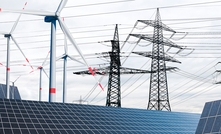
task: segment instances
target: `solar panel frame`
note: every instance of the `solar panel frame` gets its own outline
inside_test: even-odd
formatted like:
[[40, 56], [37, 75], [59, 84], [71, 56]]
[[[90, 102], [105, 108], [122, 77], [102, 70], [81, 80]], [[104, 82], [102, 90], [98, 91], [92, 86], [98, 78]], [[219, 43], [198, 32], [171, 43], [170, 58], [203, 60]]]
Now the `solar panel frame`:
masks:
[[214, 134], [221, 133], [221, 104], [221, 100], [216, 100], [218, 101], [214, 101], [205, 103], [203, 111], [199, 121], [197, 129], [195, 134], [203, 134], [207, 133]]

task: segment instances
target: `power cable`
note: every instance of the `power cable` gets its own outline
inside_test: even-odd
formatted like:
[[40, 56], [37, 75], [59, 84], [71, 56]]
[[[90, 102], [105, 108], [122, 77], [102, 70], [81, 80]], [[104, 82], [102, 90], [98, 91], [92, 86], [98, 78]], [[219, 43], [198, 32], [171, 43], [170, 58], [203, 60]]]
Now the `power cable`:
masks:
[[121, 1], [114, 1], [102, 3], [95, 3], [82, 5], [68, 6], [67, 6], [63, 8], [68, 8], [79, 7], [92, 6], [102, 5], [109, 4], [120, 3], [125, 2], [136, 1], [134, 0], [123, 0]]

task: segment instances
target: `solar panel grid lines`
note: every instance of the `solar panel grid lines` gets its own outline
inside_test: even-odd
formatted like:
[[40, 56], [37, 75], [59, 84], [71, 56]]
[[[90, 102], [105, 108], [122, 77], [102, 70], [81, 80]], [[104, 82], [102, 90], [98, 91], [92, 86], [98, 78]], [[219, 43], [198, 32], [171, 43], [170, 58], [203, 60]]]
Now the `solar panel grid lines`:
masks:
[[196, 134], [207, 134], [205, 133], [214, 134], [220, 134], [221, 132], [221, 100], [217, 100], [219, 101], [207, 102], [205, 105], [199, 122], [198, 125], [196, 132]]
[[82, 134], [141, 134], [145, 133], [150, 134], [160, 134], [164, 133], [173, 134], [177, 133], [182, 134], [189, 134], [194, 133], [199, 118], [199, 114], [180, 113], [160, 111], [153, 111], [137, 109], [121, 108], [86, 105], [75, 104], [53, 103], [33, 101], [17, 100], [0, 99], [0, 118], [1, 116], [0, 125], [0, 133], [5, 134], [18, 134], [22, 133], [33, 134], [67, 134], [71, 133]]

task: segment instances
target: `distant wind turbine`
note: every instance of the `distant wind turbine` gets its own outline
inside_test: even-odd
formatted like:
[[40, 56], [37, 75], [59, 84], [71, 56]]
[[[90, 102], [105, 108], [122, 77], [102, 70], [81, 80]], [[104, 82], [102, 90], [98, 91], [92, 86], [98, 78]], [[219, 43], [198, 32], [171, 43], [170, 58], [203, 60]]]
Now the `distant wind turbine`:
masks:
[[[3, 36], [7, 38], [7, 56], [6, 71], [6, 84], [7, 96], [6, 96], [8, 100], [10, 97], [10, 82], [9, 84], [10, 80], [10, 40], [11, 38], [20, 51], [25, 58], [26, 60], [29, 64], [33, 71], [33, 67], [30, 64], [28, 59], [25, 55], [16, 41], [12, 34], [14, 31], [18, 23], [21, 16], [21, 14], [20, 14], [12, 28], [10, 32], [9, 33], [7, 32], [0, 32], [0, 34], [5, 35]], [[23, 8], [23, 11], [25, 7], [27, 3], [27, 2], [26, 2]]]
[[66, 95], [67, 91], [67, 58], [71, 59], [72, 60], [80, 63], [84, 65], [85, 65], [85, 64], [72, 57], [69, 55], [68, 54], [68, 48], [67, 43], [66, 36], [64, 36], [64, 51], [65, 53], [56, 59], [58, 60], [62, 59], [64, 60], [63, 65], [63, 103], [66, 103], [67, 101], [67, 93]]
[[[67, 2], [67, 0], [61, 0], [61, 1], [56, 11], [57, 12], [40, 11], [36, 11], [30, 10], [32, 11], [24, 10], [9, 10], [0, 8], [0, 12], [6, 12], [17, 13], [28, 14], [32, 15], [45, 16], [45, 22], [50, 22], [51, 24], [51, 34], [50, 53], [50, 66], [49, 85], [49, 102], [55, 102], [56, 100], [56, 21], [58, 21], [60, 25], [61, 29], [66, 36], [67, 36], [69, 40], [73, 45], [83, 60], [85, 64], [88, 68], [92, 75], [94, 76], [94, 72], [92, 68], [93, 67], [90, 67], [83, 55], [81, 51], [76, 44], [74, 39], [71, 33], [67, 27], [63, 22], [60, 16], [60, 13], [66, 4]], [[99, 86], [103, 89], [103, 88], [99, 81], [94, 77]]]
[[38, 66], [37, 70], [38, 68], [40, 70], [39, 83], [39, 101], [43, 101], [42, 100], [41, 96], [42, 98], [42, 71], [43, 71], [45, 75], [49, 78], [49, 77], [44, 69], [45, 68], [43, 68], [50, 53], [50, 51], [49, 51], [46, 57], [41, 66]]

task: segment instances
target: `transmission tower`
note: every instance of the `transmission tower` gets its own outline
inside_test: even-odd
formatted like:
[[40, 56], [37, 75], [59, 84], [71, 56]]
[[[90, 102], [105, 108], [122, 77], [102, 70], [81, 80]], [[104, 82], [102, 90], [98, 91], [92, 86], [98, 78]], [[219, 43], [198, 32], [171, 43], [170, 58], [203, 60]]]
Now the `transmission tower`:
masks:
[[[108, 67], [95, 69], [94, 72], [95, 74], [102, 75], [109, 74], [108, 87], [107, 91], [106, 106], [119, 107], [121, 107], [121, 97], [120, 74], [127, 74], [150, 73], [150, 71], [137, 69], [133, 69], [129, 68], [121, 67], [120, 56], [119, 38], [118, 29], [118, 25], [116, 25], [115, 30], [114, 36], [113, 40], [110, 41], [112, 45], [112, 51], [110, 52], [104, 52], [100, 54], [106, 55], [108, 54], [110, 58], [110, 66]], [[74, 74], [87, 74], [91, 75], [91, 72], [89, 71], [81, 71], [79, 72], [74, 72]]]
[[138, 20], [138, 22], [140, 22], [150, 26], [154, 27], [154, 31], [152, 37], [150, 35], [138, 34], [130, 34], [130, 35], [153, 43], [152, 52], [133, 52], [133, 53], [144, 56], [152, 58], [151, 67], [150, 85], [149, 94], [149, 99], [147, 109], [150, 110], [162, 110], [171, 111], [171, 109], [169, 101], [168, 89], [167, 76], [166, 71], [170, 71], [176, 69], [176, 67], [166, 67], [165, 61], [169, 61], [181, 63], [178, 61], [164, 52], [164, 46], [175, 47], [180, 49], [184, 49], [182, 47], [177, 45], [174, 43], [163, 37], [163, 30], [175, 33], [177, 32], [173, 30], [161, 22], [160, 13], [159, 14], [159, 9], [157, 9], [155, 20]]

